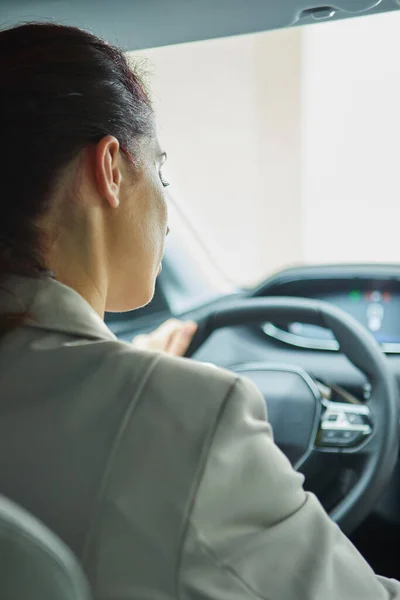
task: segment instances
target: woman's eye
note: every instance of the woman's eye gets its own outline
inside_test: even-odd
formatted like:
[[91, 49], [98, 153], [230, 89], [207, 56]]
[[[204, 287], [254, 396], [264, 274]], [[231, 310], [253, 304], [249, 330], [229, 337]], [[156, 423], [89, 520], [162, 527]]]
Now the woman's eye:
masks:
[[162, 184], [165, 188], [169, 186], [170, 185], [169, 182], [168, 182], [164, 179], [162, 174], [160, 170], [159, 175], [159, 177]]

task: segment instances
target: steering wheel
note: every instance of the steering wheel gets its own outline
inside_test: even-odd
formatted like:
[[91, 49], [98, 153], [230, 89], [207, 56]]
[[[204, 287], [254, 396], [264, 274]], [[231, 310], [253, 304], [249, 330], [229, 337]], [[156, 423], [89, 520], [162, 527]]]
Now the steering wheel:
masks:
[[[313, 300], [274, 297], [249, 299], [233, 301], [227, 307], [209, 311], [198, 318], [198, 329], [185, 356], [191, 357], [215, 330], [225, 327], [253, 324], [264, 322], [283, 323], [298, 322], [320, 326], [331, 330], [340, 345], [340, 350], [367, 378], [371, 386], [371, 393], [367, 402], [358, 404], [332, 402], [323, 398], [313, 379], [305, 371], [288, 366], [261, 365], [254, 369], [243, 369], [244, 374], [253, 378], [266, 400], [276, 443], [285, 448], [294, 467], [307, 477], [327, 469], [332, 459], [339, 461], [341, 467], [355, 474], [345, 493], [332, 508], [329, 516], [347, 533], [353, 531], [364, 519], [373, 508], [391, 478], [398, 457], [400, 412], [396, 380], [389, 367], [387, 359], [370, 333], [352, 317], [345, 312], [327, 303]], [[278, 382], [290, 381], [288, 396], [281, 395], [278, 403], [274, 402], [274, 390]]]

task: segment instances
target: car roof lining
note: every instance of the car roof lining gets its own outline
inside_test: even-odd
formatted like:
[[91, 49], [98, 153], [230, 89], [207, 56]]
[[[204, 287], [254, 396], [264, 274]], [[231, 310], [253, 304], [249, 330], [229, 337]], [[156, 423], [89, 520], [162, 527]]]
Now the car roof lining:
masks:
[[91, 0], [0, 0], [0, 23], [3, 28], [29, 21], [52, 21], [82, 27], [125, 49], [133, 50], [258, 32], [314, 22], [318, 20], [332, 20], [367, 14], [379, 13], [400, 8], [400, 0], [328, 0], [327, 4], [322, 0], [99, 0], [95, 3]]

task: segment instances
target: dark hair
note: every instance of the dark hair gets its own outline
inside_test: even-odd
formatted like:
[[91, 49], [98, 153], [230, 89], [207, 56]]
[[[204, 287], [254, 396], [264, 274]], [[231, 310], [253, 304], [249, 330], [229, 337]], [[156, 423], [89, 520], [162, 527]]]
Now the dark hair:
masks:
[[[43, 264], [40, 235], [34, 222], [49, 209], [52, 191], [61, 171], [83, 148], [107, 135], [115, 136], [119, 141], [122, 151], [134, 160], [139, 138], [153, 135], [154, 122], [151, 104], [142, 82], [134, 67], [130, 67], [123, 52], [88, 32], [76, 28], [48, 23], [31, 23], [0, 31], [0, 127], [3, 150], [0, 165], [1, 184], [0, 251], [0, 285], [11, 273], [36, 277], [47, 267]], [[25, 314], [17, 315], [0, 315], [0, 335], [22, 322]]]

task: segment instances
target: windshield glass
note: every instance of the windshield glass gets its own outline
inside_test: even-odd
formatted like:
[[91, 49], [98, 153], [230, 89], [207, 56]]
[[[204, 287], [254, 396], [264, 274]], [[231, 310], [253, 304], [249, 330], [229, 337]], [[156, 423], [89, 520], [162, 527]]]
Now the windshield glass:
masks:
[[[379, 15], [277, 31], [152, 49], [134, 55], [146, 57], [161, 141], [169, 156], [165, 171], [174, 202], [185, 217], [171, 234], [191, 245], [192, 232], [197, 233], [192, 252], [200, 241], [206, 251], [199, 252], [199, 261], [211, 260], [222, 277], [238, 286], [252, 286], [279, 268], [302, 264], [353, 262], [400, 262], [400, 246], [397, 232], [400, 215], [400, 182], [398, 174], [400, 127], [400, 13]], [[183, 222], [191, 224], [185, 233]]]

